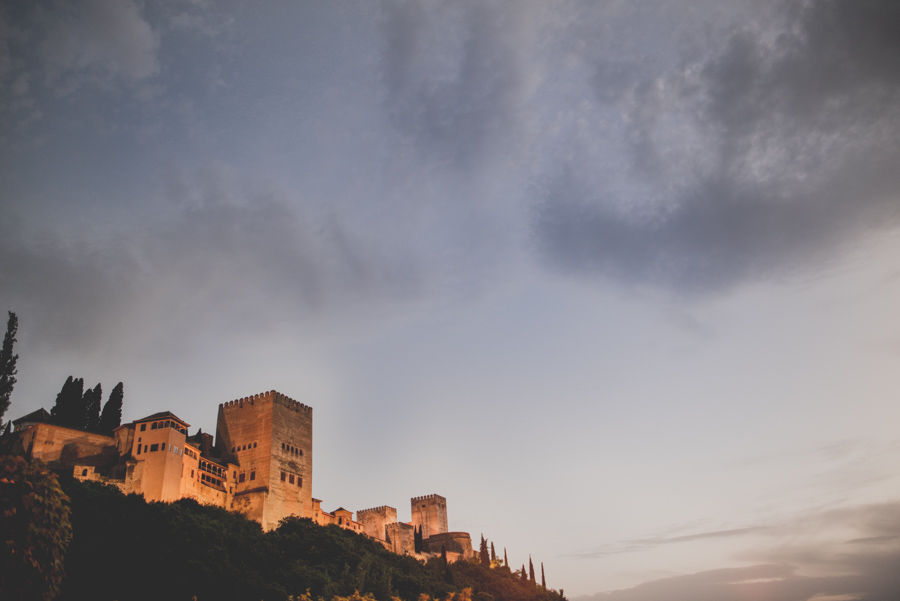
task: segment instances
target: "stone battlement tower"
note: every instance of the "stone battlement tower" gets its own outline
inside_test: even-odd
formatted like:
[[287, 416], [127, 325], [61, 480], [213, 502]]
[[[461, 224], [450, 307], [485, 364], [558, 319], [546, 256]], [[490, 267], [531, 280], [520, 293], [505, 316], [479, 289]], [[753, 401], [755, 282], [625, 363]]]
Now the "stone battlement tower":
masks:
[[240, 467], [233, 476], [236, 483], [231, 508], [261, 523], [264, 530], [274, 529], [282, 517], [289, 515], [311, 518], [313, 514], [312, 489], [312, 408], [275, 391], [264, 393], [232, 401], [219, 405], [216, 438], [216, 449]]
[[426, 539], [434, 535], [448, 532], [447, 504], [445, 497], [435, 494], [411, 498], [411, 507], [412, 525], [421, 529], [422, 537]]

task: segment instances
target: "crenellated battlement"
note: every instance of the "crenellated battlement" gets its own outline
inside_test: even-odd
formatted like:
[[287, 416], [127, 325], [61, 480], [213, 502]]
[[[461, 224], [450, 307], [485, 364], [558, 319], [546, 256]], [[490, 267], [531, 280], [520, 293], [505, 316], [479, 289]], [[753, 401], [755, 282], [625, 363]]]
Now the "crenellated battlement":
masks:
[[220, 404], [220, 407], [226, 409], [243, 408], [245, 404], [253, 405], [274, 402], [295, 411], [308, 414], [312, 414], [312, 408], [285, 395], [274, 390], [230, 401]]
[[388, 509], [396, 512], [395, 508], [388, 506], [379, 506], [377, 507], [359, 510], [357, 512], [357, 516], [358, 518], [363, 515], [373, 513], [386, 513]]
[[413, 497], [411, 500], [412, 503], [432, 500], [438, 501], [442, 501], [446, 502], [446, 498], [445, 498], [440, 495], [434, 494], [429, 494], [431, 495], [426, 495], [418, 497]]

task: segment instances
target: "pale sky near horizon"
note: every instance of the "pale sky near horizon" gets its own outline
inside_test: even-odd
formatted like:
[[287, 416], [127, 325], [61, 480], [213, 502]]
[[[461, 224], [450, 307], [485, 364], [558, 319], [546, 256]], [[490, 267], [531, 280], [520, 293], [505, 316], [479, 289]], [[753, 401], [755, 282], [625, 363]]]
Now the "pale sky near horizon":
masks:
[[7, 420], [51, 404], [67, 375], [110, 389], [124, 381], [126, 421], [166, 409], [205, 431], [214, 431], [218, 403], [273, 389], [314, 407], [314, 494], [327, 509], [392, 505], [409, 520], [409, 497], [436, 492], [447, 497], [451, 529], [486, 535], [518, 567], [531, 557], [545, 565], [549, 586], [597, 601], [900, 599], [900, 434], [900, 322], [900, 3], [886, 1], [416, 2], [56, 1], [0, 5], [0, 308], [19, 315], [19, 377]]

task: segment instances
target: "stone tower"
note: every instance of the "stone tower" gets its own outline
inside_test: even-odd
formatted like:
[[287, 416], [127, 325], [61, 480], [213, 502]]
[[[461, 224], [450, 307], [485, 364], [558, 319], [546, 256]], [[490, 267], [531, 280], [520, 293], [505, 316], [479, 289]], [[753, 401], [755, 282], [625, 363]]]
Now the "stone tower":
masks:
[[411, 507], [412, 525], [421, 529], [423, 540], [434, 535], [448, 532], [448, 524], [446, 498], [436, 494], [411, 498]]
[[312, 408], [274, 391], [264, 393], [221, 404], [218, 413], [216, 440], [217, 449], [240, 467], [233, 476], [236, 484], [231, 508], [261, 523], [264, 530], [274, 529], [282, 518], [292, 515], [309, 518], [313, 517], [312, 488]]

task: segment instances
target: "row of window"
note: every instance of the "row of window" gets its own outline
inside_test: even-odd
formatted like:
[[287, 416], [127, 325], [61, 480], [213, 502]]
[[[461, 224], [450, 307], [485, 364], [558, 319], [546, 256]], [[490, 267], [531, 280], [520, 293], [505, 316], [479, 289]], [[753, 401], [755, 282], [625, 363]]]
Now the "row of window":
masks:
[[[150, 423], [150, 430], [155, 430], [165, 428], [172, 428], [186, 435], [187, 433], [185, 428], [182, 428], [178, 422], [171, 420], [164, 420]], [[147, 422], [140, 424], [140, 431], [147, 431]]]
[[257, 446], [257, 442], [253, 441], [255, 442], [244, 444], [243, 446], [239, 445], [232, 447], [232, 452], [236, 452], [254, 448], [258, 447]]
[[190, 448], [185, 446], [184, 453], [185, 454], [192, 458], [197, 459], [198, 459], [198, 455]]
[[[138, 444], [136, 454], [141, 454], [143, 449], [143, 453], [163, 451], [166, 451], [166, 443], [155, 443], [149, 445], [143, 444], [145, 445]], [[181, 454], [179, 447], [169, 444], [167, 449], [177, 455]]]
[[303, 456], [303, 451], [289, 444], [282, 442], [281, 445], [282, 451], [286, 451], [299, 456]]
[[302, 477], [298, 475], [290, 474], [282, 471], [280, 475], [281, 482], [287, 481], [291, 484], [295, 484], [295, 479], [297, 487], [302, 487]]
[[205, 471], [209, 472], [223, 478], [225, 477], [226, 473], [225, 469], [215, 464], [205, 461], [201, 460], [199, 463], [199, 469]]

